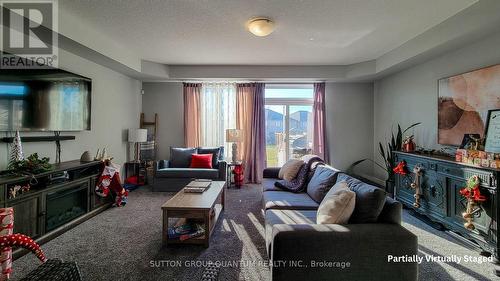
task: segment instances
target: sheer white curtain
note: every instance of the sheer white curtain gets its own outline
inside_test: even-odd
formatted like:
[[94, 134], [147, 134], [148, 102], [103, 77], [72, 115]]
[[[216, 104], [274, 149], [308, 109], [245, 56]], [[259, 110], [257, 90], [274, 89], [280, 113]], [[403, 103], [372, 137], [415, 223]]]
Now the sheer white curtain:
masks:
[[213, 147], [216, 146], [224, 146], [225, 156], [227, 157], [231, 157], [231, 144], [225, 142], [225, 133], [226, 129], [232, 129], [236, 128], [236, 83], [203, 83], [202, 85], [200, 101], [201, 114], [200, 118], [201, 126], [201, 145]]

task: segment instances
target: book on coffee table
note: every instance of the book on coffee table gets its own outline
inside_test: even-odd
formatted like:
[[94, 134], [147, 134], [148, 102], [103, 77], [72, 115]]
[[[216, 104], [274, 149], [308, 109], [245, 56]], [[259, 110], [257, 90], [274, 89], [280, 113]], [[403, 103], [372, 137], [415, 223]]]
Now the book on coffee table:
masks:
[[184, 192], [198, 193], [202, 193], [208, 188], [210, 187], [211, 181], [202, 181], [194, 180], [196, 181], [191, 181], [189, 184], [184, 187]]
[[204, 187], [191, 187], [188, 186], [184, 187], [183, 191], [187, 193], [202, 193], [207, 189]]
[[212, 182], [212, 180], [210, 179], [196, 179], [193, 181], [200, 182]]
[[211, 182], [205, 181], [192, 181], [185, 186], [187, 187], [193, 187], [204, 188], [208, 188], [210, 186]]

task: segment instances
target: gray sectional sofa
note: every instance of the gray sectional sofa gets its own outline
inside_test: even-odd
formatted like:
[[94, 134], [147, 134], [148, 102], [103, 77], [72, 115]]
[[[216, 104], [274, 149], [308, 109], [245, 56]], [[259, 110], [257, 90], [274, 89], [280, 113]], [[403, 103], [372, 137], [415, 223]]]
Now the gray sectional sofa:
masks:
[[[199, 147], [197, 148], [170, 148], [170, 160], [160, 160], [156, 162], [156, 167], [153, 179], [153, 183], [152, 187], [153, 191], [178, 192], [191, 181], [194, 179], [208, 179], [220, 181], [226, 181], [226, 163], [224, 160], [224, 152], [223, 147]], [[212, 163], [212, 169], [196, 168], [189, 168], [191, 160], [191, 155], [195, 153], [202, 154], [213, 154]]]
[[331, 173], [329, 182], [345, 181], [351, 190], [356, 193], [356, 205], [348, 225], [330, 224], [316, 224], [316, 213], [321, 201], [314, 194], [314, 183], [309, 182], [306, 192], [294, 193], [277, 188], [274, 183], [278, 180], [279, 168], [268, 168], [264, 170], [263, 189], [263, 207], [265, 214], [265, 236], [268, 255], [273, 264], [271, 271], [273, 281], [288, 280], [397, 280], [417, 280], [417, 263], [387, 262], [390, 257], [409, 257], [417, 254], [418, 241], [415, 235], [401, 226], [402, 204], [386, 196], [385, 191], [354, 178], [325, 164], [321, 169], [324, 175]]

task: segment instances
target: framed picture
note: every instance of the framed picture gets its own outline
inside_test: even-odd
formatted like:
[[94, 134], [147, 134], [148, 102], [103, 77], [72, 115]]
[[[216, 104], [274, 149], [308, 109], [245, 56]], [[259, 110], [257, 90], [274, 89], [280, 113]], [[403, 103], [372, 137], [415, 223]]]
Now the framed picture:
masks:
[[486, 130], [485, 135], [486, 133], [485, 152], [500, 153], [500, 109], [493, 110], [489, 110], [487, 119]]
[[464, 134], [462, 142], [459, 148], [462, 149], [472, 149], [477, 150], [477, 143], [481, 138], [480, 134]]
[[438, 144], [459, 146], [465, 134], [478, 134], [482, 137], [484, 136], [486, 119], [489, 110], [500, 108], [500, 100], [498, 97], [500, 90], [500, 64], [495, 65], [476, 70], [442, 79], [438, 81]]

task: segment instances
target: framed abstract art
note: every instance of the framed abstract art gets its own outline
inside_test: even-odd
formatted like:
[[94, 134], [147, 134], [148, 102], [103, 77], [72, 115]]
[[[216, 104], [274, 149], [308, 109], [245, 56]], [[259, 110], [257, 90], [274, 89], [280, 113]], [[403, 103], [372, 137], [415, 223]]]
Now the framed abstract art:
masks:
[[500, 153], [500, 108], [495, 110], [489, 110], [488, 114], [486, 126], [486, 134], [485, 151], [490, 152], [496, 153]]
[[484, 138], [485, 126], [488, 114], [488, 110], [500, 108], [500, 64], [495, 65], [450, 77], [438, 80], [438, 143], [444, 145], [452, 145], [459, 146], [465, 134], [478, 134]]

